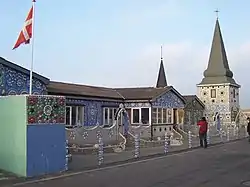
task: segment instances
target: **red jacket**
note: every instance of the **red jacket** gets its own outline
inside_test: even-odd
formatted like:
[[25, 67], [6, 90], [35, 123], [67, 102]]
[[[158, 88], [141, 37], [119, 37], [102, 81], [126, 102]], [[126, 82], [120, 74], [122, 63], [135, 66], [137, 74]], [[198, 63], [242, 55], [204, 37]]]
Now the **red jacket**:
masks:
[[199, 133], [206, 133], [208, 128], [208, 123], [206, 121], [200, 120], [200, 122], [199, 120], [197, 124], [199, 127]]

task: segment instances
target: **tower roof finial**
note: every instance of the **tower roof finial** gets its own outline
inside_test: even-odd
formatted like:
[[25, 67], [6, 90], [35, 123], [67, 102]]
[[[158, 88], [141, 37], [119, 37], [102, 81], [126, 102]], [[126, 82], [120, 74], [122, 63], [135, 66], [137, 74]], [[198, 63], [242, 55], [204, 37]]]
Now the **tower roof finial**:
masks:
[[163, 51], [163, 46], [161, 44], [161, 61], [163, 58], [163, 54], [162, 49]]
[[219, 12], [218, 8], [214, 11], [216, 13], [216, 17], [217, 21], [219, 18], [219, 14], [220, 10]]

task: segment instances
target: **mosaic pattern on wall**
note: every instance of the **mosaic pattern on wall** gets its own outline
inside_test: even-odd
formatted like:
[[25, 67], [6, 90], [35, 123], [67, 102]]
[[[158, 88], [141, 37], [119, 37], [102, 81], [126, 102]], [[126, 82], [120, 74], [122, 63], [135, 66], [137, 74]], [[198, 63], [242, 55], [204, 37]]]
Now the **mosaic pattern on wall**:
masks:
[[84, 126], [94, 126], [98, 124], [103, 124], [103, 107], [118, 108], [120, 103], [116, 102], [108, 101], [99, 101], [89, 100], [75, 99], [71, 99], [67, 98], [66, 102], [67, 106], [77, 105], [78, 106], [84, 106]]
[[151, 107], [151, 104], [149, 103], [141, 103], [137, 102], [139, 103], [126, 103], [123, 105], [127, 108], [131, 108], [136, 107], [140, 108], [141, 107]]
[[206, 109], [206, 111], [219, 112], [230, 112], [229, 105], [227, 104], [228, 105], [224, 104], [226, 105], [222, 104], [209, 104], [211, 105], [206, 105], [205, 111]]
[[173, 108], [184, 108], [185, 105], [181, 98], [173, 92], [171, 91], [170, 91], [166, 93], [158, 98], [157, 98], [155, 102], [152, 102], [152, 106], [155, 107]]
[[28, 124], [37, 124], [56, 123], [65, 124], [65, 106], [66, 104], [65, 97], [49, 96], [38, 96], [32, 95], [34, 96], [27, 96], [27, 118]]
[[[0, 64], [0, 95], [13, 95], [28, 94], [29, 92], [29, 76], [27, 75], [25, 75], [15, 70], [13, 70]], [[38, 95], [42, 95], [47, 93], [46, 88], [46, 86], [40, 81], [36, 79], [33, 79], [33, 94]]]
[[199, 110], [198, 110], [192, 109], [194, 110], [185, 110], [184, 117], [184, 124], [187, 125], [196, 125], [199, 119], [200, 120], [203, 116], [203, 111]]

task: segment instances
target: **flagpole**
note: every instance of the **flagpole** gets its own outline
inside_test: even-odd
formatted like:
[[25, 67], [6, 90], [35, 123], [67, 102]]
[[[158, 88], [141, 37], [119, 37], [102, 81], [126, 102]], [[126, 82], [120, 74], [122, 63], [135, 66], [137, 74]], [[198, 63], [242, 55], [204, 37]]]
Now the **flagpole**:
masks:
[[32, 95], [32, 90], [33, 84], [32, 86], [33, 75], [33, 71], [34, 55], [34, 34], [35, 18], [35, 2], [37, 1], [33, 0], [32, 0], [33, 10], [32, 25], [32, 38], [31, 53], [31, 60], [30, 75], [30, 84], [29, 91], [29, 95]]

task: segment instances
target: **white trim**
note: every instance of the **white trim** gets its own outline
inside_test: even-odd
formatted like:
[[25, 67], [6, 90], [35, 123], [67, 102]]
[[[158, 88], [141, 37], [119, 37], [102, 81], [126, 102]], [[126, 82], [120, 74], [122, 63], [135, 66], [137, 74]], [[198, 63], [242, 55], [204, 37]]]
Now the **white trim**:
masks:
[[70, 106], [70, 115], [69, 113], [70, 117], [70, 119], [69, 117], [70, 121], [69, 123], [71, 123], [68, 125], [72, 125], [72, 106]]
[[200, 87], [204, 87], [219, 86], [233, 86], [239, 88], [241, 88], [241, 85], [228, 83], [221, 83], [219, 84], [198, 84], [195, 86]]
[[151, 118], [152, 112], [152, 108], [150, 106], [149, 111], [149, 123], [151, 126]]

